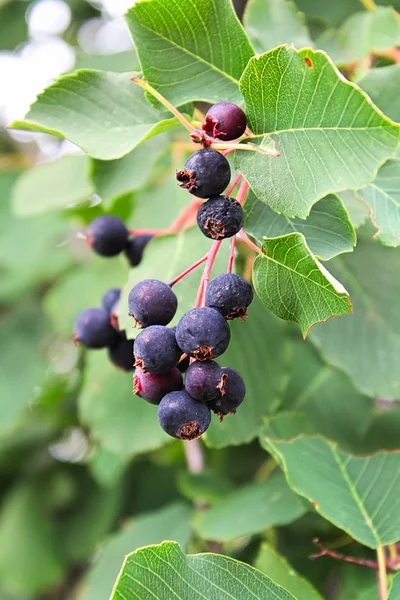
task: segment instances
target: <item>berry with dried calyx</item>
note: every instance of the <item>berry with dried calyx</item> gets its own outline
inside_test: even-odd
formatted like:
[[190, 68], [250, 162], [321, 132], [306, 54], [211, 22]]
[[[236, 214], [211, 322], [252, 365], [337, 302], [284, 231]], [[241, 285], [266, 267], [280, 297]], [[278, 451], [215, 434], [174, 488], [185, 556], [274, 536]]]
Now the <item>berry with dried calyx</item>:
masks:
[[246, 130], [247, 122], [246, 115], [240, 107], [230, 102], [221, 102], [214, 105], [207, 111], [202, 128], [209, 136], [222, 139], [228, 141], [236, 139], [242, 136]]
[[183, 353], [187, 354], [198, 360], [210, 360], [219, 356], [227, 349], [230, 339], [230, 330], [228, 325], [220, 313], [214, 309], [206, 307], [195, 308], [185, 313], [178, 323], [176, 331], [176, 340]]
[[211, 360], [206, 361], [196, 361], [191, 364], [186, 372], [185, 383], [185, 388], [189, 395], [195, 399], [202, 402], [207, 402], [219, 396], [220, 392], [218, 385], [220, 383], [221, 375], [221, 368], [217, 363]]
[[197, 215], [197, 222], [200, 229], [205, 236], [214, 240], [220, 240], [231, 237], [239, 232], [243, 226], [244, 218], [242, 206], [236, 200], [226, 196], [216, 196], [211, 198], [199, 207]]
[[225, 157], [217, 151], [209, 148], [204, 148], [197, 151], [190, 156], [186, 162], [183, 170], [177, 171], [176, 177], [181, 187], [187, 189], [192, 194], [200, 198], [207, 198], [221, 194], [229, 184], [231, 173], [230, 165]]
[[192, 440], [198, 438], [208, 429], [211, 419], [211, 413], [206, 403], [196, 401], [184, 390], [172, 392], [163, 397], [158, 407], [158, 419], [161, 426], [166, 433], [175, 438], [185, 440]]
[[230, 273], [226, 273], [217, 276], [210, 281], [207, 287], [206, 294], [206, 305], [219, 311], [226, 319], [230, 320], [239, 317], [245, 320], [247, 313], [247, 308], [251, 303], [253, 299], [253, 291], [251, 285], [242, 277], [236, 274]]
[[209, 407], [222, 418], [228, 414], [234, 414], [245, 398], [246, 388], [243, 379], [235, 369], [225, 367], [220, 369], [220, 380], [218, 386], [221, 394], [207, 404]]
[[140, 327], [147, 327], [151, 325], [167, 325], [173, 318], [177, 309], [177, 298], [169, 285], [161, 281], [153, 279], [147, 279], [140, 282], [134, 286], [129, 294], [128, 301], [128, 314], [134, 318], [135, 326]]
[[165, 326], [153, 325], [143, 330], [137, 337], [135, 341], [134, 353], [135, 359], [135, 367], [139, 368], [144, 372], [148, 372], [160, 374], [170, 371], [178, 362], [181, 356], [181, 352], [175, 338], [174, 332]]

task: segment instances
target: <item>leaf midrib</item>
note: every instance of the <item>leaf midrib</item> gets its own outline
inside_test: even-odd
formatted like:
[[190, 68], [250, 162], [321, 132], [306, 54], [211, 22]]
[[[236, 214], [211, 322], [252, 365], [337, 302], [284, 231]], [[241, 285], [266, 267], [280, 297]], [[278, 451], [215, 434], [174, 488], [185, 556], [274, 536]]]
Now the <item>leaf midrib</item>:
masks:
[[[249, 140], [254, 139], [258, 139], [273, 135], [278, 135], [284, 133], [292, 133], [298, 131], [302, 132], [315, 131], [350, 131], [354, 132], [359, 131], [364, 131], [369, 132], [372, 130], [380, 130], [387, 129], [390, 133], [393, 128], [393, 124], [388, 123], [388, 125], [383, 124], [378, 126], [358, 127], [300, 127], [295, 127], [288, 129], [275, 130], [275, 131], [258, 134], [253, 134]], [[399, 129], [397, 129], [397, 133], [396, 137], [399, 137]]]

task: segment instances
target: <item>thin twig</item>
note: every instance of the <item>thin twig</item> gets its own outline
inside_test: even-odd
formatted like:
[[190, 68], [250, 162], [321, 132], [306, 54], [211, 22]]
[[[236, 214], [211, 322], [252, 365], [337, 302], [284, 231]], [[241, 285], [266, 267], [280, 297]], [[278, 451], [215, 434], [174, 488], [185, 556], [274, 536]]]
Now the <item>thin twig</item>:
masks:
[[227, 269], [227, 273], [231, 273], [233, 265], [235, 252], [236, 244], [236, 235], [235, 235], [231, 238], [230, 251], [229, 256]]
[[208, 252], [207, 254], [193, 264], [182, 272], [182, 273], [169, 282], [169, 284], [171, 287], [182, 279], [200, 265], [207, 260], [208, 256]]
[[365, 559], [360, 559], [355, 557], [343, 555], [343, 554], [330, 550], [321, 544], [318, 539], [314, 539], [313, 542], [320, 550], [320, 552], [309, 556], [310, 559], [315, 559], [324, 556], [328, 556], [334, 559], [366, 567], [371, 569], [378, 570], [379, 566], [377, 562]]
[[242, 176], [239, 172], [235, 177], [232, 183], [226, 191], [225, 194], [226, 196], [230, 196], [236, 187], [242, 177]]
[[386, 564], [386, 560], [385, 551], [383, 546], [379, 546], [377, 549], [378, 569], [378, 580], [379, 600], [387, 600], [387, 579]]
[[244, 231], [244, 229], [241, 229], [239, 233], [242, 242], [243, 242], [253, 250], [259, 254], [263, 254], [261, 249], [255, 244], [252, 242]]
[[207, 260], [201, 280], [200, 285], [202, 288], [202, 296], [200, 305], [203, 306], [205, 305], [205, 297], [208, 284], [210, 278], [210, 274], [216, 257], [219, 249], [222, 243], [222, 240], [216, 240], [213, 244], [210, 249]]

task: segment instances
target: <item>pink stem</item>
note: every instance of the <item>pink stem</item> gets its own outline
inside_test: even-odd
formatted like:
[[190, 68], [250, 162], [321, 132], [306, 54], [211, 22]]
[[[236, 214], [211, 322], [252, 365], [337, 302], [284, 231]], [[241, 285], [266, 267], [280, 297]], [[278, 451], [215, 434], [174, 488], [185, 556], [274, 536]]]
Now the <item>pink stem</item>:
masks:
[[236, 151], [236, 148], [232, 148], [225, 150], [221, 151], [222, 154], [226, 157], [227, 155]]
[[142, 235], [147, 234], [151, 235], [156, 236], [164, 235], [167, 231], [166, 229], [133, 229], [129, 231], [130, 235], [136, 236], [137, 235]]
[[203, 288], [204, 288], [203, 284], [203, 280], [201, 278], [200, 282], [197, 295], [196, 297], [195, 306], [196, 308], [200, 307], [203, 295]]
[[196, 299], [195, 307], [204, 306], [205, 302], [205, 295], [212, 267], [214, 263], [217, 254], [223, 240], [217, 240], [219, 241], [214, 241], [207, 256], [207, 261], [200, 282]]
[[226, 196], [230, 196], [233, 191], [239, 182], [242, 176], [239, 172], [235, 177], [231, 185], [227, 190], [225, 194]]
[[241, 229], [240, 234], [241, 239], [244, 243], [255, 251], [259, 254], [262, 254], [262, 250], [255, 244], [250, 240], [244, 231], [244, 229]]
[[243, 180], [239, 188], [238, 192], [236, 196], [236, 200], [242, 205], [244, 204], [249, 188], [249, 184], [243, 178]]
[[235, 251], [236, 243], [236, 236], [237, 235], [233, 236], [231, 240], [230, 251], [228, 262], [227, 273], [231, 273], [233, 264]]
[[152, 235], [157, 236], [176, 233], [183, 229], [185, 225], [188, 226], [191, 218], [194, 217], [197, 212], [198, 208], [202, 202], [202, 200], [194, 197], [188, 205], [171, 225], [171, 226], [165, 229], [134, 229], [129, 231], [130, 235], [137, 235], [148, 234]]
[[169, 282], [169, 285], [172, 286], [176, 283], [180, 281], [182, 279], [188, 274], [208, 259], [208, 254], [207, 254], [204, 256], [189, 267], [179, 275]]

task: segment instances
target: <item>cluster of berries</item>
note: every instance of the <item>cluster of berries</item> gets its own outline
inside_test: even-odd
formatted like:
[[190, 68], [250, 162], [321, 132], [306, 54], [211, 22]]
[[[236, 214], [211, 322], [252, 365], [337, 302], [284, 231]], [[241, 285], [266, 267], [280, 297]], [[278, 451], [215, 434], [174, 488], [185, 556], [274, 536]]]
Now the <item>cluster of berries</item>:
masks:
[[[89, 348], [108, 348], [109, 356], [114, 365], [126, 371], [134, 371], [134, 393], [150, 403], [158, 406], [158, 417], [161, 427], [172, 437], [187, 440], [195, 439], [204, 433], [210, 424], [212, 410], [222, 418], [229, 413], [235, 413], [245, 396], [245, 385], [240, 375], [233, 369], [219, 366], [214, 360], [225, 352], [230, 342], [230, 328], [227, 321], [240, 317], [245, 321], [247, 308], [253, 300], [253, 292], [249, 283], [238, 275], [229, 272], [213, 278], [205, 288], [202, 305], [185, 313], [175, 327], [168, 327], [177, 312], [178, 302], [171, 285], [155, 279], [144, 280], [134, 286], [128, 297], [128, 313], [133, 318], [134, 326], [142, 329], [134, 342], [119, 330], [117, 316], [121, 290], [111, 289], [103, 295], [101, 307], [85, 309], [75, 321], [74, 340]], [[220, 103], [209, 109], [202, 127], [204, 148], [191, 155], [182, 171], [178, 171], [177, 178], [181, 185], [197, 197], [209, 199], [198, 208], [197, 222], [204, 235], [217, 241], [236, 235], [243, 226], [243, 209], [235, 199], [220, 195], [229, 184], [231, 173], [229, 163], [223, 155], [207, 146], [213, 138], [229, 140], [242, 136], [246, 128], [246, 118], [241, 108], [229, 103]], [[90, 247], [102, 256], [114, 256], [124, 251], [131, 265], [136, 266], [141, 260], [144, 247], [152, 236], [144, 235], [133, 237], [120, 219], [107, 215], [96, 218], [88, 227], [86, 238]]]

